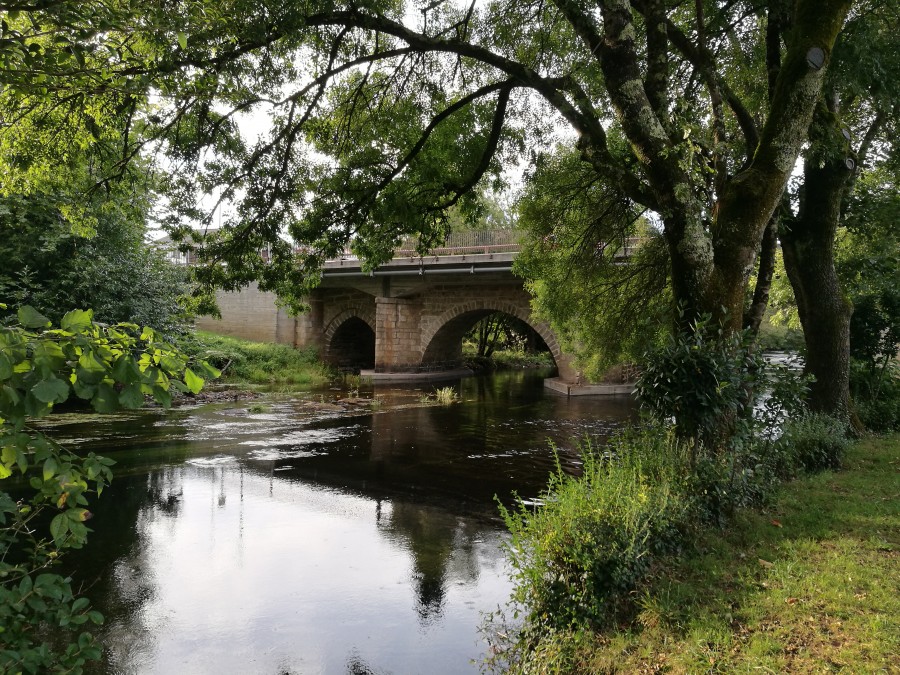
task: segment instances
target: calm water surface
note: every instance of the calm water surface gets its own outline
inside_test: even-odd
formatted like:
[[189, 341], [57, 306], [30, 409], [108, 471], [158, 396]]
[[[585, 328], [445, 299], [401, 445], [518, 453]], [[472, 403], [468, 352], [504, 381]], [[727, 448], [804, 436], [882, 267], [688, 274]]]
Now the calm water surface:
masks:
[[373, 394], [383, 402], [377, 410], [341, 413], [309, 404], [334, 397], [337, 392], [265, 401], [266, 412], [252, 413], [245, 402], [129, 414], [90, 420], [66, 415], [54, 420], [53, 435], [66, 442], [116, 459], [114, 484], [96, 502], [90, 546], [72, 557], [79, 581], [93, 586], [89, 594], [108, 619], [102, 634], [108, 650], [105, 673], [470, 673], [483, 648], [477, 631], [482, 614], [506, 602], [510, 589], [502, 547], [505, 535], [493, 495], [508, 503], [514, 491], [528, 500], [538, 496], [554, 463], [550, 440], [558, 447], [563, 466], [577, 472], [576, 441], [586, 435], [603, 437], [635, 414], [629, 399], [567, 398], [543, 391], [540, 377], [522, 372], [456, 381], [463, 402], [447, 407], [422, 407], [422, 390], [379, 387]]

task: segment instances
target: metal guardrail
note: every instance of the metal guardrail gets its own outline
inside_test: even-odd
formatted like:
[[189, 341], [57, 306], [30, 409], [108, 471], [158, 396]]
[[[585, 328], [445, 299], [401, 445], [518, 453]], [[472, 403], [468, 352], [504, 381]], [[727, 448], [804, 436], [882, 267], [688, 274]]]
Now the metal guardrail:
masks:
[[[428, 257], [438, 256], [484, 254], [497, 253], [518, 253], [521, 249], [526, 233], [520, 230], [491, 230], [489, 231], [467, 231], [451, 233], [442, 246], [429, 249]], [[418, 238], [410, 237], [404, 240], [394, 253], [394, 258], [405, 258], [420, 257], [417, 248]], [[624, 246], [616, 250], [615, 257], [620, 259], [631, 257], [643, 239], [636, 237], [625, 238]], [[606, 244], [598, 245], [598, 251], [605, 249]]]

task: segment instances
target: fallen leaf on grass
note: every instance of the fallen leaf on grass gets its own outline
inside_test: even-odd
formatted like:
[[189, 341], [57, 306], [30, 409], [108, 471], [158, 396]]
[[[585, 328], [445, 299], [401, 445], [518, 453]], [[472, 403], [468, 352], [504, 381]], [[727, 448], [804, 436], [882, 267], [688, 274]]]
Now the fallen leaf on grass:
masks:
[[758, 557], [758, 561], [761, 566], [766, 568], [770, 568], [774, 567], [774, 563], [771, 562]]

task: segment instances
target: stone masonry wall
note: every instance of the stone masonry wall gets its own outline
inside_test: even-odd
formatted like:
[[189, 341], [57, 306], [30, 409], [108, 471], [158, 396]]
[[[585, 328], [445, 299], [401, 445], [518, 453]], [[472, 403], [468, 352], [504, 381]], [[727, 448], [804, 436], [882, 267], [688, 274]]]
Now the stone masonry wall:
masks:
[[314, 346], [323, 359], [339, 362], [341, 355], [329, 353], [336, 334], [340, 334], [343, 342], [333, 344], [337, 348], [347, 340], [346, 332], [339, 331], [348, 319], [359, 318], [375, 332], [375, 371], [380, 372], [413, 372], [450, 367], [459, 361], [461, 337], [475, 321], [491, 312], [500, 311], [524, 320], [539, 333], [550, 349], [564, 381], [575, 381], [577, 377], [568, 355], [563, 353], [553, 332], [546, 323], [533, 321], [530, 308], [530, 297], [519, 281], [509, 277], [482, 275], [470, 279], [452, 278], [446, 281], [426, 281], [409, 297], [374, 297], [382, 288], [319, 288], [309, 299], [310, 311], [295, 318], [276, 308], [274, 294], [260, 292], [254, 284], [239, 293], [220, 293], [218, 297], [222, 314], [221, 321], [205, 317], [197, 320], [197, 328], [258, 341], [276, 342], [301, 347]]

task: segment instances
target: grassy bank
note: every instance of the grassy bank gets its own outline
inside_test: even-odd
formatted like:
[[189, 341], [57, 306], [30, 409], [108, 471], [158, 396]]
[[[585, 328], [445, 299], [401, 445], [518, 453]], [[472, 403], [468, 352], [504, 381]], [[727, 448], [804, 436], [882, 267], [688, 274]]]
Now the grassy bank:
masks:
[[318, 359], [314, 350], [298, 350], [286, 345], [253, 342], [197, 330], [193, 335], [183, 340], [181, 346], [188, 354], [204, 359], [222, 371], [222, 377], [216, 382], [238, 386], [262, 386], [275, 389], [287, 390], [311, 388], [326, 384], [329, 379], [329, 371]]
[[478, 372], [491, 372], [497, 370], [513, 370], [527, 368], [550, 368], [554, 366], [553, 357], [547, 352], [527, 353], [523, 351], [505, 350], [497, 350], [489, 357], [477, 357], [474, 347], [464, 342], [463, 349], [463, 355], [466, 366]]
[[640, 589], [639, 613], [629, 626], [600, 635], [584, 632], [562, 632], [542, 642], [528, 672], [615, 673], [900, 673], [900, 435], [861, 441], [849, 453], [843, 471], [819, 473], [785, 484], [767, 509], [738, 511], [726, 530], [711, 530], [678, 562], [659, 563], [646, 587]]

